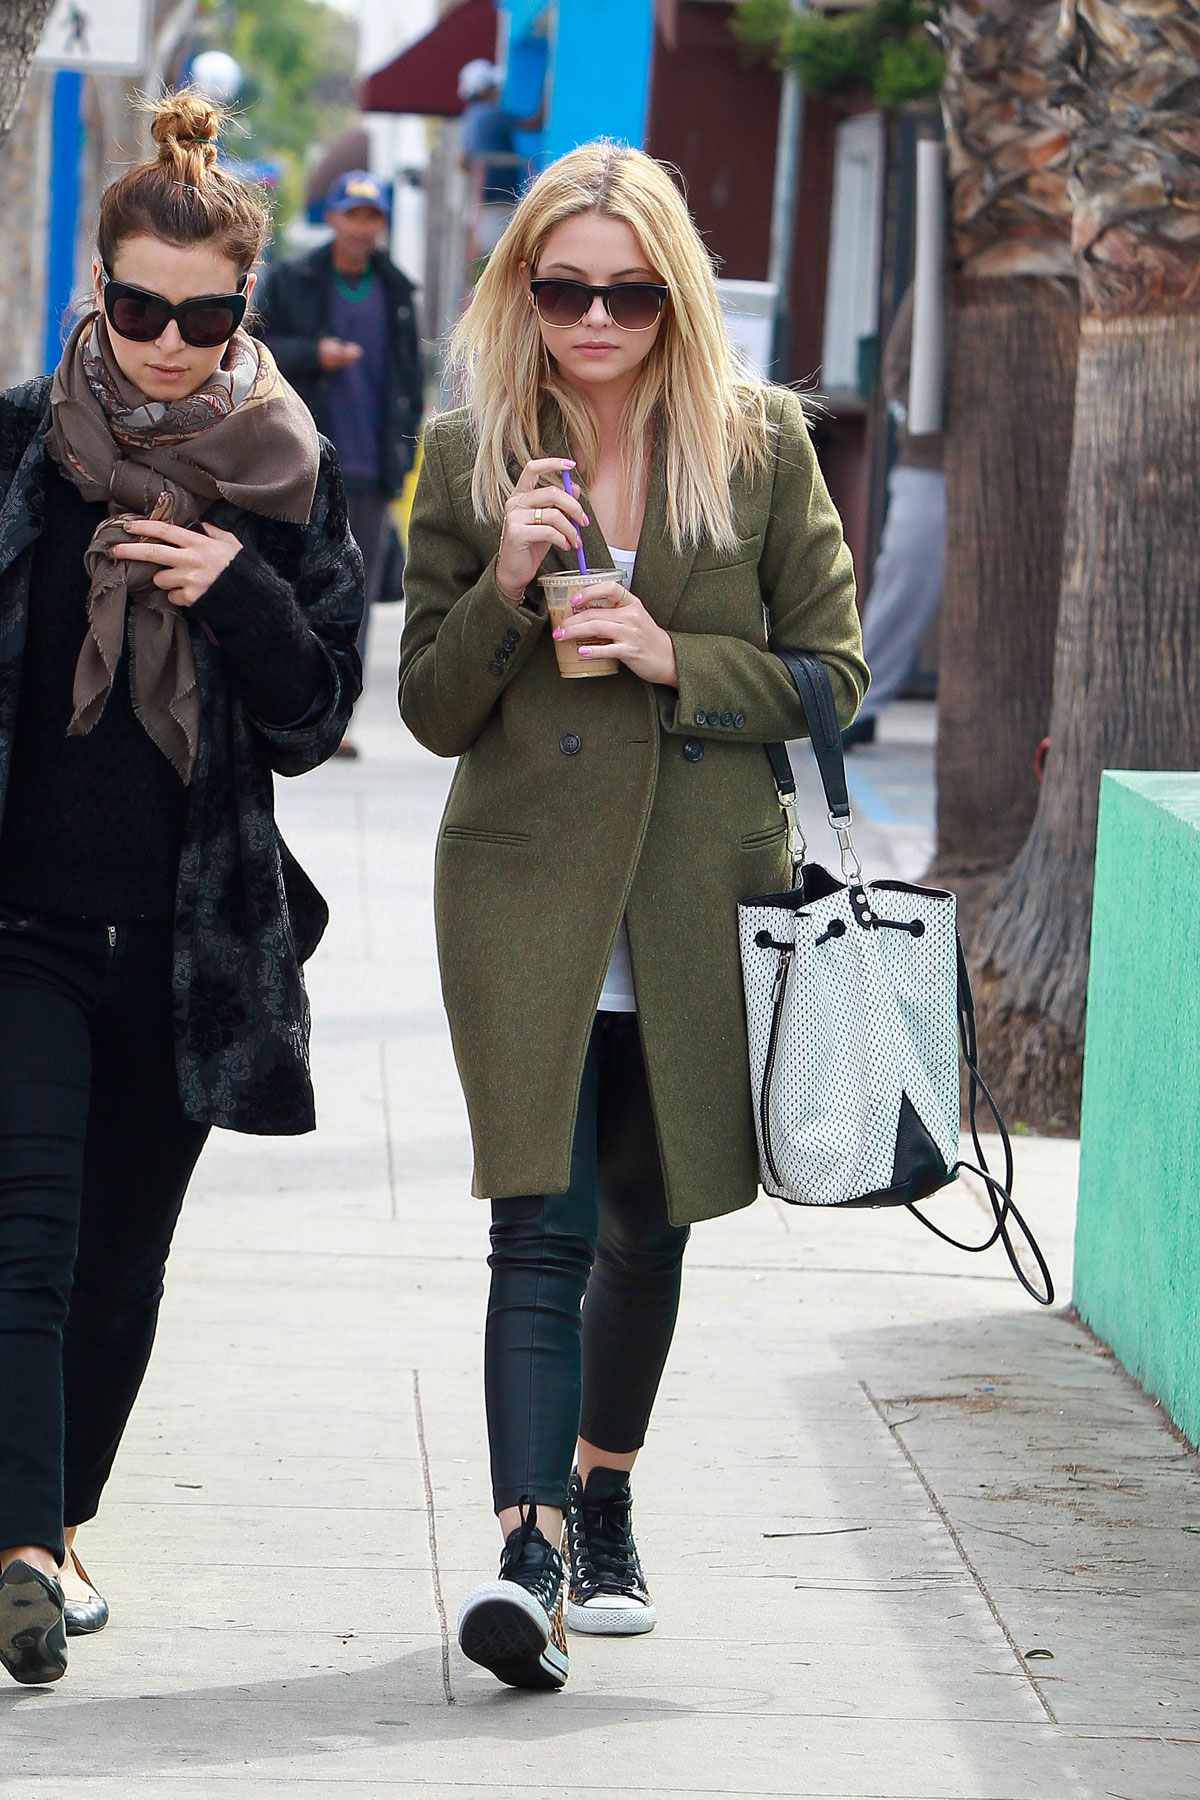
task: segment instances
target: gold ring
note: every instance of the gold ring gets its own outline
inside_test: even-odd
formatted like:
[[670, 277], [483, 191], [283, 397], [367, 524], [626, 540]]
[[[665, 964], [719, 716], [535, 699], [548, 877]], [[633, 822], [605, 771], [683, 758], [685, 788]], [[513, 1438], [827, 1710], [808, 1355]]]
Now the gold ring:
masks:
[[536, 526], [540, 526], [542, 522], [543, 511], [540, 507], [534, 509], [533, 516], [533, 521]]

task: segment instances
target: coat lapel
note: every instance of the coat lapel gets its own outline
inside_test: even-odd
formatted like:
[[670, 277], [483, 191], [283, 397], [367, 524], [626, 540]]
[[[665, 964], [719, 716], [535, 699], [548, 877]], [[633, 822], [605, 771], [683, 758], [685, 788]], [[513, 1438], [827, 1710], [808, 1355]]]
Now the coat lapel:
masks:
[[[671, 545], [666, 518], [665, 461], [660, 437], [657, 433], [652, 451], [647, 502], [631, 588], [658, 624], [665, 628], [684, 591], [696, 553], [694, 546], [677, 553]], [[543, 455], [566, 457], [570, 454], [562, 418], [557, 406], [548, 402], [543, 410]], [[612, 567], [612, 554], [601, 530], [594, 520], [583, 531], [584, 552], [588, 568]], [[565, 571], [575, 566], [574, 555], [557, 546], [550, 550], [544, 566], [547, 571]]]
[[656, 432], [652, 453], [646, 506], [632, 583], [633, 590], [659, 626], [666, 628], [685, 590], [696, 554], [696, 546], [687, 546], [677, 552], [671, 542], [666, 513], [665, 458], [661, 432]]

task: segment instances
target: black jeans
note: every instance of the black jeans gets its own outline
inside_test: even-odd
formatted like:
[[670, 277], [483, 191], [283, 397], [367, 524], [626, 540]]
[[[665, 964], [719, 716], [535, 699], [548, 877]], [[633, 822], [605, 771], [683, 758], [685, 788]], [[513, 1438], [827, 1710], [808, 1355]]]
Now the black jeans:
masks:
[[524, 1196], [493, 1201], [491, 1285], [485, 1334], [485, 1386], [494, 1502], [497, 1513], [528, 1496], [550, 1507], [563, 1507], [577, 1438], [616, 1454], [641, 1448], [674, 1331], [688, 1228], [670, 1224], [636, 1015], [599, 1012], [585, 1061], [568, 1188], [564, 1194]]
[[37, 1543], [63, 1559], [63, 1527], [92, 1518], [150, 1357], [170, 1242], [186, 1187], [209, 1128], [186, 1119], [178, 1097], [171, 1026], [172, 927], [26, 918], [0, 905], [0, 1547]]

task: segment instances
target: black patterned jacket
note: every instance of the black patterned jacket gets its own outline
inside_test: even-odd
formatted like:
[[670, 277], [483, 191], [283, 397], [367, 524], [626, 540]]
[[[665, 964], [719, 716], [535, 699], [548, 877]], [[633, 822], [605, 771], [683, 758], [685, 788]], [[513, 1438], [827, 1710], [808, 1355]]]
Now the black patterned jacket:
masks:
[[[191, 784], [176, 899], [173, 995], [177, 1069], [181, 1099], [188, 1117], [244, 1132], [285, 1135], [311, 1130], [315, 1121], [308, 1057], [309, 1011], [300, 965], [315, 949], [329, 917], [324, 901], [281, 841], [274, 820], [272, 773], [303, 774], [331, 756], [344, 732], [362, 681], [355, 641], [363, 606], [362, 560], [348, 532], [343, 488], [334, 452], [325, 441], [310, 521], [304, 527], [272, 521], [219, 502], [206, 517], [236, 534], [246, 548], [222, 578], [244, 587], [246, 629], [269, 613], [275, 651], [282, 632], [317, 644], [328, 667], [328, 696], [299, 724], [277, 729], [252, 718], [233, 688], [222, 649], [189, 617], [202, 701], [201, 735]], [[49, 377], [0, 394], [0, 820], [7, 785], [30, 598], [32, 551], [44, 518]]]

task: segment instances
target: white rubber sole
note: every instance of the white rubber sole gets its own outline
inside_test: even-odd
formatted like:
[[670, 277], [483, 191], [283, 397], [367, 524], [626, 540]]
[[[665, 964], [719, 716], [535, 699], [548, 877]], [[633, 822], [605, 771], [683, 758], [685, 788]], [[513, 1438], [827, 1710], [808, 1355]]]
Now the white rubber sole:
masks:
[[585, 1606], [573, 1602], [568, 1598], [566, 1606], [566, 1625], [570, 1631], [582, 1634], [621, 1636], [645, 1634], [653, 1630], [659, 1620], [654, 1604], [617, 1606], [604, 1604], [598, 1600]]
[[537, 1599], [514, 1581], [494, 1580], [480, 1585], [465, 1600], [458, 1616], [457, 1633], [460, 1650], [470, 1660], [489, 1670], [501, 1681], [514, 1687], [553, 1690], [563, 1687], [568, 1675], [568, 1657], [552, 1642], [547, 1614]]

